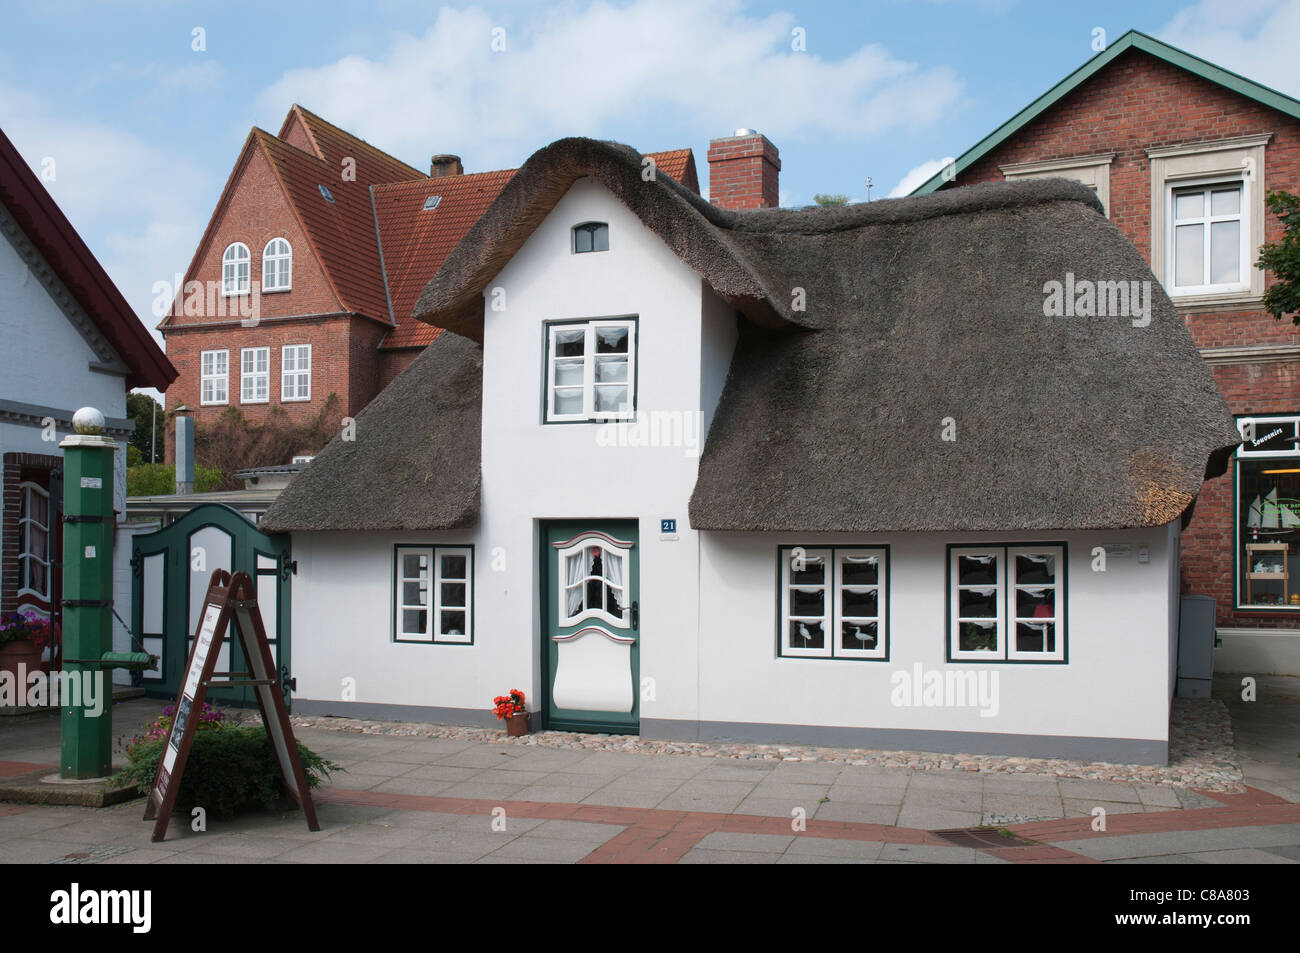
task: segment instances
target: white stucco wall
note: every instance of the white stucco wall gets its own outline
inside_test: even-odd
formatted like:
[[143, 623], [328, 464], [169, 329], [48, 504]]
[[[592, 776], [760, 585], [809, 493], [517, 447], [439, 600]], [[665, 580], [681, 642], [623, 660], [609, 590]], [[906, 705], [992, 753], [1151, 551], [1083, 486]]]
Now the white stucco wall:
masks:
[[[120, 419], [126, 416], [126, 389], [123, 377], [89, 369], [98, 357], [6, 239], [0, 239], [0, 340], [3, 344], [4, 369], [0, 377], [0, 399], [71, 412], [83, 406], [97, 407], [106, 417]], [[41, 427], [0, 421], [0, 469], [4, 454], [16, 452], [63, 456], [58, 444], [70, 431], [60, 427], [49, 441]], [[125, 445], [119, 443], [114, 472], [114, 509], [125, 514]], [[129, 599], [124, 613], [121, 603], [118, 610], [128, 617]]]
[[[1168, 717], [1168, 592], [1169, 532], [1158, 529], [1101, 533], [880, 534], [871, 536], [704, 534], [701, 560], [700, 719], [706, 722], [764, 721], [783, 725], [833, 725], [925, 731], [955, 731], [1130, 739], [1166, 739]], [[946, 663], [947, 545], [1065, 541], [1067, 549], [1067, 663]], [[777, 658], [777, 546], [888, 544], [890, 548], [890, 657], [888, 661]], [[912, 672], [919, 662], [925, 671], [972, 671], [998, 674], [998, 713], [983, 717], [977, 707], [959, 708], [895, 706], [890, 702], [895, 672]], [[1131, 555], [1108, 559], [1106, 572], [1092, 571], [1093, 547], [1128, 543]], [[1137, 563], [1138, 547], [1149, 546], [1150, 562]]]

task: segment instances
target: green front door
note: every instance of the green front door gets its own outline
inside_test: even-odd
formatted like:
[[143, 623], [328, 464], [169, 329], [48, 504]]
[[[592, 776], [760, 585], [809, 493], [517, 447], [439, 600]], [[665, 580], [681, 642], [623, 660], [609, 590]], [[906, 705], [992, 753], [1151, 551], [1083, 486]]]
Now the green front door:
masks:
[[542, 561], [543, 715], [549, 729], [635, 734], [639, 729], [639, 657], [640, 639], [638, 530], [636, 521], [556, 521], [544, 524]]

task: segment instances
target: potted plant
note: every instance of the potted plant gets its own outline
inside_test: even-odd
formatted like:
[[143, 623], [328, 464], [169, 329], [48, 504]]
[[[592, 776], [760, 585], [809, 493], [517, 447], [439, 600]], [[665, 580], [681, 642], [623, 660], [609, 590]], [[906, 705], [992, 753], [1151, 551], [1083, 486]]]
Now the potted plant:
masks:
[[16, 680], [19, 675], [19, 666], [23, 665], [27, 674], [41, 670], [43, 650], [51, 641], [51, 624], [48, 620], [15, 612], [0, 618], [0, 671], [10, 672]]
[[505, 720], [508, 736], [517, 737], [529, 734], [529, 714], [525, 705], [525, 696], [523, 692], [513, 688], [508, 695], [494, 697], [494, 712], [498, 718]]

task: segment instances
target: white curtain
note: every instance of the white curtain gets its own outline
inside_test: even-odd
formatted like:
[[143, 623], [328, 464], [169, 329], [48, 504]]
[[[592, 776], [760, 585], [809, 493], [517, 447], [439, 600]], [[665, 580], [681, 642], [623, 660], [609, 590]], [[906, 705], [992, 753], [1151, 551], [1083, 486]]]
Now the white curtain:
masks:
[[583, 587], [582, 582], [585, 576], [585, 550], [566, 556], [566, 616], [570, 618], [574, 616], [582, 609], [583, 601]]
[[609, 586], [621, 590], [623, 586], [623, 555], [606, 548], [604, 555], [604, 574]]

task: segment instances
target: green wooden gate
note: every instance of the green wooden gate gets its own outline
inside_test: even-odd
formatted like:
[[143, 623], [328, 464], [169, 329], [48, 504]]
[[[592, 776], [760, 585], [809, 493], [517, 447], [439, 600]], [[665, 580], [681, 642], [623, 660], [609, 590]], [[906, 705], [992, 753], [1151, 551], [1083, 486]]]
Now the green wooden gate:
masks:
[[[292, 568], [289, 537], [266, 535], [240, 513], [225, 505], [203, 503], [158, 532], [134, 537], [132, 560], [133, 578], [132, 630], [137, 645], [161, 658], [156, 670], [143, 672], [140, 683], [151, 696], [175, 698], [183, 680], [194, 630], [202, 612], [202, 604], [213, 570], [245, 571], [256, 580], [259, 607], [288, 701], [290, 654], [290, 589]], [[215, 670], [234, 672], [248, 671], [237, 638], [225, 642]], [[209, 690], [208, 697], [222, 704], [255, 705], [254, 694], [246, 687]]]

